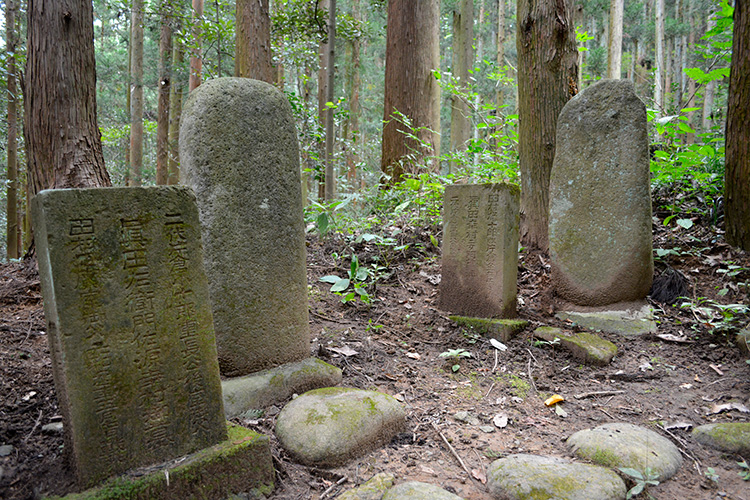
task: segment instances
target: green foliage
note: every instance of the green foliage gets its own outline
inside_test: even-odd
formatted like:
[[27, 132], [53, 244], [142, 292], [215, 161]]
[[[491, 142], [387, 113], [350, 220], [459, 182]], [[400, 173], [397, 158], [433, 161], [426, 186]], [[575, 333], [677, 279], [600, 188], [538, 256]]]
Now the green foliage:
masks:
[[[319, 281], [332, 284], [330, 291], [338, 295], [342, 296], [342, 302], [345, 303], [353, 301], [359, 298], [366, 304], [371, 304], [372, 300], [366, 289], [367, 283], [373, 276], [368, 268], [361, 265], [357, 256], [352, 253], [350, 267], [347, 272], [348, 278], [343, 278], [336, 275], [328, 275], [320, 278]], [[348, 291], [350, 286], [354, 290]]]
[[736, 462], [740, 466], [741, 470], [737, 473], [741, 478], [744, 481], [750, 481], [750, 466], [747, 461], [744, 459], [741, 461]]
[[742, 323], [747, 317], [750, 312], [750, 307], [744, 304], [721, 304], [713, 300], [703, 297], [699, 297], [695, 301], [687, 300], [680, 305], [681, 308], [690, 310], [701, 324], [709, 329], [711, 333], [728, 333], [738, 330]]
[[472, 356], [470, 352], [460, 348], [458, 349], [453, 349], [443, 352], [439, 354], [440, 357], [448, 359], [452, 364], [451, 368], [454, 373], [460, 369], [460, 358], [467, 358]]
[[630, 499], [637, 496], [643, 492], [647, 486], [657, 486], [659, 483], [658, 478], [658, 474], [654, 472], [651, 468], [647, 467], [643, 472], [632, 468], [621, 467], [617, 469], [631, 477], [635, 484], [626, 494], [626, 499]]

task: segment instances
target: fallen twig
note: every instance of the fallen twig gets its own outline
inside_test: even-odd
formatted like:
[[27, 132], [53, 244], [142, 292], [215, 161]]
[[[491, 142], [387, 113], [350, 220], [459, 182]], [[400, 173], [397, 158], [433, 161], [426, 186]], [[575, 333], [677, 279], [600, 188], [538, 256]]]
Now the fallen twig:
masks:
[[457, 460], [463, 469], [467, 474], [471, 478], [473, 478], [470, 472], [461, 458], [444, 435], [439, 429], [436, 424], [432, 421], [432, 426], [439, 435], [449, 450]]
[[696, 468], [698, 474], [702, 476], [701, 469], [701, 463], [687, 448], [685, 441], [667, 429], [662, 425], [657, 424], [658, 427], [665, 432], [671, 437], [679, 444], [678, 448], [681, 453], [693, 461]]
[[40, 409], [39, 415], [32, 429], [29, 433], [24, 439], [23, 442], [26, 443], [40, 423], [43, 413], [42, 409], [41, 411]]
[[609, 390], [607, 391], [595, 391], [578, 394], [573, 397], [579, 399], [585, 399], [590, 397], [605, 396], [611, 396], [626, 393], [622, 390]]
[[340, 485], [347, 481], [347, 477], [343, 476], [335, 483], [330, 486], [321, 494], [320, 498], [321, 500], [327, 496], [329, 494], [330, 494], [335, 487]]

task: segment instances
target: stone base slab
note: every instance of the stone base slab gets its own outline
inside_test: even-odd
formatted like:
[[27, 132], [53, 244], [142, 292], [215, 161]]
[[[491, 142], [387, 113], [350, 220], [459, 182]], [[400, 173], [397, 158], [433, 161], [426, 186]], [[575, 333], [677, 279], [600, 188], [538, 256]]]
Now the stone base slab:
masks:
[[211, 447], [163, 464], [135, 470], [107, 481], [101, 485], [83, 492], [49, 499], [72, 500], [178, 500], [190, 498], [199, 498], [207, 500], [222, 500], [233, 494], [251, 493], [257, 496], [270, 494], [274, 487], [274, 472], [269, 437], [240, 426], [227, 423], [229, 439]]
[[471, 328], [485, 337], [494, 338], [503, 342], [508, 341], [516, 334], [521, 331], [528, 325], [528, 321], [516, 319], [503, 319], [481, 318], [453, 315], [448, 318], [459, 326]]
[[626, 336], [634, 336], [657, 333], [657, 325], [654, 320], [651, 308], [647, 305], [643, 305], [640, 309], [611, 310], [587, 312], [567, 311], [560, 312], [555, 315], [558, 319], [570, 321], [589, 330], [620, 334]]
[[222, 387], [226, 419], [236, 418], [249, 410], [256, 410], [284, 402], [294, 394], [301, 394], [313, 389], [338, 385], [342, 379], [342, 373], [340, 369], [315, 358], [308, 358], [299, 362], [291, 363], [245, 376], [229, 379], [222, 381]]

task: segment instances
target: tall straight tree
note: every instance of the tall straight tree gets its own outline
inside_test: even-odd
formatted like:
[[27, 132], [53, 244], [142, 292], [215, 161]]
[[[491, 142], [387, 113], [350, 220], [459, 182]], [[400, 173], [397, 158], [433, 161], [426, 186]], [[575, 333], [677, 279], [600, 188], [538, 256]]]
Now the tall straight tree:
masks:
[[[497, 11], [497, 58], [496, 60], [498, 69], [505, 67], [504, 56], [504, 45], [506, 36], [505, 31], [505, 4], [506, 0], [497, 0]], [[501, 84], [496, 93], [496, 105], [498, 110], [500, 110], [504, 104], [503, 87]]]
[[655, 0], [655, 54], [654, 91], [654, 103], [657, 117], [661, 116], [664, 105], [664, 43], [665, 21], [665, 0]]
[[[381, 165], [382, 172], [388, 176], [387, 182], [391, 184], [401, 181], [405, 173], [418, 174], [417, 166], [414, 162], [404, 161], [406, 156], [414, 153], [431, 155], [440, 153], [440, 89], [432, 71], [439, 68], [439, 0], [389, 0], [387, 19], [384, 112]], [[396, 111], [410, 119], [412, 129], [407, 128], [402, 120], [396, 119]], [[423, 143], [429, 144], [426, 148], [405, 134], [415, 133]], [[437, 171], [438, 163], [434, 160], [430, 168]]]
[[521, 237], [528, 246], [544, 250], [548, 249], [548, 195], [550, 174], [554, 157], [557, 118], [564, 105], [577, 92], [578, 52], [576, 42], [575, 27], [572, 21], [572, 0], [518, 0], [518, 26], [516, 36], [518, 56], [518, 97], [519, 113], [518, 140], [521, 183]]
[[[325, 115], [325, 200], [330, 201], [334, 200], [335, 194], [334, 145], [334, 111], [333, 107], [327, 105]], [[335, 48], [336, 20], [336, 0], [329, 0], [328, 33], [328, 48], [326, 84], [326, 103], [334, 103]]]
[[234, 76], [251, 78], [270, 83], [274, 81], [274, 70], [272, 62], [270, 32], [269, 0], [236, 0], [236, 9], [235, 69]]
[[[456, 79], [460, 89], [465, 90], [469, 80], [469, 72], [473, 65], [473, 51], [474, 35], [473, 31], [474, 17], [474, 5], [473, 0], [458, 0], [453, 12], [453, 75]], [[471, 120], [469, 103], [466, 97], [454, 93], [451, 97], [451, 117], [450, 140], [451, 151], [461, 152], [466, 150], [468, 141], [471, 136]], [[451, 162], [449, 170], [453, 171], [456, 167], [455, 162]]]
[[28, 27], [24, 125], [28, 162], [29, 198], [43, 189], [58, 188], [111, 186], [110, 178], [105, 168], [96, 113], [96, 78], [92, 2], [88, 0], [27, 0]]
[[624, 6], [624, 0], [611, 0], [610, 6], [608, 40], [608, 61], [607, 78], [614, 79], [621, 79], [621, 73], [622, 47]]
[[18, 258], [20, 251], [18, 242], [19, 238], [18, 197], [17, 132], [17, 99], [16, 76], [16, 51], [17, 45], [16, 38], [16, 14], [17, 8], [15, 0], [6, 0], [6, 48], [8, 56], [7, 83], [7, 111], [8, 115], [7, 134], [7, 204], [6, 219], [7, 223], [6, 232], [6, 242], [7, 258], [12, 259]]
[[167, 185], [175, 185], [179, 183], [180, 176], [179, 167], [179, 128], [181, 116], [183, 93], [185, 82], [184, 78], [180, 78], [179, 68], [183, 67], [184, 59], [182, 45], [179, 40], [175, 39], [172, 48], [172, 81], [170, 86], [169, 109], [169, 123], [168, 138], [169, 144], [168, 167], [168, 174]]
[[726, 202], [726, 236], [728, 243], [750, 252], [750, 128], [748, 124], [750, 120], [750, 0], [737, 0], [735, 4], [734, 19], [734, 27], [727, 113], [726, 138], [725, 194]]
[[168, 137], [169, 121], [171, 74], [170, 60], [172, 56], [172, 13], [171, 0], [162, 0], [160, 7], [161, 12], [158, 66], [159, 79], [158, 85], [157, 134], [156, 185], [168, 185], [168, 169], [169, 141]]
[[[317, 77], [318, 85], [318, 117], [320, 130], [325, 130], [326, 124], [326, 117], [328, 89], [328, 70], [329, 64], [334, 64], [328, 60], [329, 54], [328, 40], [327, 33], [321, 38], [318, 48], [318, 56], [319, 64]], [[318, 200], [325, 200], [325, 171], [323, 177], [319, 179], [318, 188]], [[316, 8], [325, 12], [329, 12], [330, 0], [316, 0]], [[320, 157], [325, 163], [325, 139], [318, 139], [318, 149]]]
[[191, 51], [190, 60], [189, 87], [189, 92], [200, 86], [202, 79], [202, 34], [201, 23], [203, 18], [204, 6], [204, 0], [192, 0], [193, 16], [193, 41], [195, 45]]
[[144, 18], [144, 0], [133, 0], [131, 18], [131, 66], [132, 70], [130, 87], [131, 93], [130, 112], [131, 118], [130, 141], [130, 186], [140, 186], [142, 182], [143, 144], [143, 108], [144, 104], [143, 83], [143, 58], [144, 36], [143, 28]]
[[[360, 102], [361, 72], [361, 62], [360, 58], [361, 44], [361, 36], [354, 36], [347, 47], [349, 63], [347, 77], [347, 87], [349, 94], [349, 113], [345, 122], [343, 135], [345, 141], [350, 141], [350, 146], [346, 151], [347, 173], [347, 181], [351, 190], [356, 191], [356, 179], [357, 175], [356, 166], [359, 160], [360, 133], [359, 128]], [[360, 0], [352, 0], [351, 7], [353, 20], [357, 23], [361, 22]]]

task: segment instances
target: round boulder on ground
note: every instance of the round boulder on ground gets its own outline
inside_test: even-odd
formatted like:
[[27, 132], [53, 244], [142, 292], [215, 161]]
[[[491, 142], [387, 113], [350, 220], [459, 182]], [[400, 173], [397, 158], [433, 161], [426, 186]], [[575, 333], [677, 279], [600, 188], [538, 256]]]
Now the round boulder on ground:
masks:
[[575, 455], [601, 465], [614, 468], [619, 467], [628, 467], [644, 472], [649, 469], [658, 476], [658, 481], [663, 481], [673, 476], [678, 470], [682, 463], [682, 458], [678, 448], [668, 439], [648, 429], [627, 423], [608, 423], [592, 429], [578, 431], [568, 438], [567, 443]]
[[382, 500], [462, 500], [462, 498], [435, 485], [421, 482], [412, 481], [397, 485], [389, 490], [383, 495]]
[[697, 441], [703, 445], [729, 453], [734, 453], [742, 455], [750, 455], [750, 423], [745, 423], [737, 422], [735, 423], [720, 423], [701, 425], [693, 430], [692, 435]]
[[327, 467], [336, 467], [389, 442], [405, 425], [405, 412], [399, 403], [391, 396], [377, 392], [346, 388], [324, 388], [307, 392], [289, 403], [279, 415], [276, 425], [276, 434], [284, 448], [301, 464]]
[[614, 472], [605, 468], [586, 464], [572, 463], [561, 458], [523, 454], [516, 454], [494, 461], [490, 466], [488, 477], [488, 487], [493, 498], [500, 500], [522, 500], [540, 498], [562, 500], [623, 500], [626, 494], [626, 486], [620, 477]]

